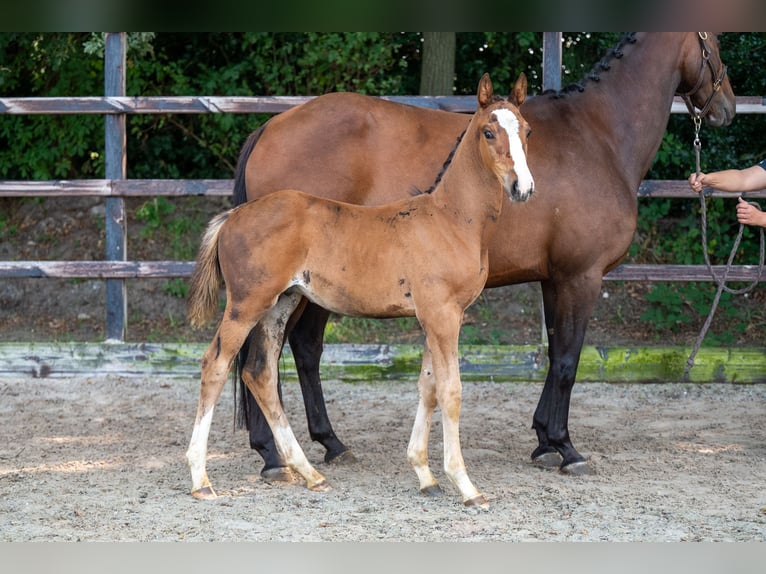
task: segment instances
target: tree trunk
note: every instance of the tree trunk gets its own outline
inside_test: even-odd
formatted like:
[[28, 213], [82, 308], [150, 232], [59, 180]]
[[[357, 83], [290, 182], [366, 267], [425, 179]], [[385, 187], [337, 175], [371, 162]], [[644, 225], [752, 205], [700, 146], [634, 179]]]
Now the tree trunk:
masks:
[[455, 66], [456, 32], [423, 32], [423, 52], [420, 87], [420, 95], [453, 95]]

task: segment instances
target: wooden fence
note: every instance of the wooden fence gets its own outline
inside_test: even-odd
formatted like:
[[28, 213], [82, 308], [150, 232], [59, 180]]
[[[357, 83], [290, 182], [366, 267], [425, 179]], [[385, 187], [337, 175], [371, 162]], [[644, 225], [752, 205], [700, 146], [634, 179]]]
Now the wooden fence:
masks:
[[[0, 181], [0, 197], [36, 197], [74, 195], [105, 197], [106, 259], [99, 261], [0, 261], [0, 277], [73, 278], [97, 278], [106, 280], [106, 341], [124, 341], [127, 327], [127, 296], [125, 279], [188, 277], [193, 269], [194, 261], [127, 261], [127, 230], [124, 198], [140, 196], [229, 196], [233, 189], [233, 180], [126, 180], [126, 115], [133, 114], [280, 113], [311, 98], [305, 97], [125, 97], [125, 67], [126, 37], [124, 33], [106, 34], [105, 57], [105, 95], [101, 97], [24, 98], [0, 98], [0, 114], [105, 114], [105, 179], [60, 181]], [[622, 265], [605, 276], [606, 280], [635, 281], [708, 281], [712, 279], [705, 265]], [[475, 96], [390, 96], [388, 100], [454, 112], [474, 112]], [[638, 197], [652, 197], [693, 199], [697, 197], [684, 180], [645, 180], [638, 190]], [[560, 53], [550, 47], [560, 46], [560, 32], [544, 33], [544, 87], [560, 88]], [[766, 113], [766, 103], [762, 97], [737, 97], [738, 114]], [[731, 281], [751, 281], [756, 278], [756, 266], [734, 266], [728, 276]], [[689, 113], [678, 97], [672, 107], [672, 113]], [[753, 197], [766, 197], [766, 189], [748, 194]], [[722, 266], [716, 266], [717, 272], [722, 273]], [[718, 191], [713, 196], [727, 196]]]

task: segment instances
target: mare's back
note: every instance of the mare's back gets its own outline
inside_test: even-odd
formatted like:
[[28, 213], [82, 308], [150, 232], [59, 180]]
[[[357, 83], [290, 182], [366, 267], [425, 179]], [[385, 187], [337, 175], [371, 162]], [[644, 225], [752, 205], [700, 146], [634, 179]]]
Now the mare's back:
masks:
[[450, 113], [397, 104], [373, 97], [352, 93], [335, 93], [318, 97], [271, 119], [248, 160], [246, 180], [248, 201], [283, 188], [298, 189], [310, 194], [353, 203], [373, 205], [383, 204], [430, 188], [462, 131], [470, 120], [471, 115]]

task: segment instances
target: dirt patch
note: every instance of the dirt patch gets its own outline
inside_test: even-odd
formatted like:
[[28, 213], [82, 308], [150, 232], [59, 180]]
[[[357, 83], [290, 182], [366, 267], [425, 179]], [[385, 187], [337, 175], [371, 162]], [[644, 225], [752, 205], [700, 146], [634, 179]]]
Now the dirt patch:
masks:
[[358, 462], [341, 466], [322, 463], [322, 448], [308, 440], [297, 382], [286, 385], [284, 398], [288, 415], [310, 460], [335, 488], [329, 493], [311, 493], [301, 484], [268, 484], [259, 477], [260, 459], [248, 448], [246, 432], [233, 429], [233, 398], [228, 386], [218, 405], [209, 443], [208, 471], [220, 497], [214, 501], [198, 502], [189, 495], [190, 477], [184, 458], [196, 408], [197, 380], [104, 378], [50, 380], [23, 378], [0, 380], [0, 541], [379, 541], [594, 541], [766, 541], [766, 494], [762, 486], [766, 470], [766, 385], [622, 385], [590, 383], [575, 387], [570, 422], [574, 440], [597, 474], [577, 478], [533, 466], [528, 459], [536, 441], [529, 425], [542, 385], [527, 383], [465, 383], [461, 436], [466, 465], [475, 483], [492, 500], [489, 511], [466, 510], [441, 470], [441, 427], [437, 416], [431, 438], [431, 466], [446, 491], [443, 497], [427, 498], [417, 492], [417, 480], [405, 457], [417, 400], [416, 384], [385, 382], [371, 384], [325, 383], [329, 412], [337, 431], [358, 456]]

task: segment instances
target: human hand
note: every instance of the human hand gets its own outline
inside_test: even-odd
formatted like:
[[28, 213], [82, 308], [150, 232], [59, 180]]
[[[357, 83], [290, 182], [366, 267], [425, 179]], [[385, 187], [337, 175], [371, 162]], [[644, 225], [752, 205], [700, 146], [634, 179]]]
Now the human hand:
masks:
[[740, 224], [751, 225], [766, 226], [766, 213], [762, 212], [759, 208], [754, 205], [749, 203], [740, 196], [738, 199], [737, 212], [737, 218]]
[[703, 183], [704, 173], [697, 174], [696, 172], [689, 175], [688, 181], [691, 189], [698, 193], [702, 191], [703, 187]]

